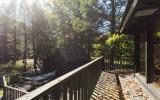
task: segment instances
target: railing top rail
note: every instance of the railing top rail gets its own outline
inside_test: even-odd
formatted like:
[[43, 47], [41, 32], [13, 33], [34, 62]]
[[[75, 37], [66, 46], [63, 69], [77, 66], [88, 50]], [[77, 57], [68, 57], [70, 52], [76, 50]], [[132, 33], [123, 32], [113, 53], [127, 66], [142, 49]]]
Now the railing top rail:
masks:
[[3, 86], [6, 88], [10, 89], [21, 92], [26, 94], [30, 92], [28, 92], [17, 88], [15, 88], [7, 85], [6, 79], [5, 81], [5, 76], [3, 76]]
[[48, 90], [54, 87], [55, 85], [55, 89], [57, 85], [66, 80], [69, 78], [70, 78], [75, 75], [77, 74], [86, 68], [90, 65], [103, 58], [104, 57], [100, 57], [86, 64], [81, 66], [74, 70], [56, 79], [38, 88], [28, 93], [17, 99], [15, 100], [30, 100], [38, 96], [39, 96]]
[[5, 86], [6, 88], [17, 91], [21, 92], [26, 94], [29, 93], [29, 92], [16, 88], [9, 86]]

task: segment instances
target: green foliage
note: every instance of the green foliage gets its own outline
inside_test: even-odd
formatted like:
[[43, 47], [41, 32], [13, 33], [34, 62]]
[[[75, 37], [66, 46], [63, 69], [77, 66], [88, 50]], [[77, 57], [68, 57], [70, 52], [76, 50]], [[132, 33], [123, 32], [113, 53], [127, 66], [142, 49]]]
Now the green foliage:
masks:
[[120, 35], [116, 34], [111, 34], [107, 40], [106, 41], [106, 45], [108, 45], [110, 50], [110, 53], [113, 52], [115, 56], [116, 55], [133, 55], [133, 37], [123, 34]]
[[3, 88], [0, 88], [0, 95], [2, 98], [3, 94]]
[[73, 18], [71, 22], [73, 26], [73, 28], [76, 32], [80, 32], [84, 31], [88, 29], [90, 25], [87, 21], [82, 20], [79, 18]]
[[134, 51], [133, 48], [134, 48], [133, 45], [133, 37], [128, 35], [122, 34], [121, 35], [115, 34], [107, 34], [106, 36], [99, 38], [98, 42], [99, 41], [103, 40], [103, 41], [96, 44], [93, 44], [92, 46], [93, 50], [92, 55], [93, 57], [97, 56], [95, 57], [100, 56], [105, 56], [107, 57], [108, 55], [117, 56], [124, 56], [124, 55], [128, 56], [132, 56]]
[[156, 32], [155, 35], [156, 37], [160, 38], [160, 32]]
[[91, 55], [93, 57], [99, 57], [101, 54], [101, 44], [92, 44], [92, 48], [94, 49]]

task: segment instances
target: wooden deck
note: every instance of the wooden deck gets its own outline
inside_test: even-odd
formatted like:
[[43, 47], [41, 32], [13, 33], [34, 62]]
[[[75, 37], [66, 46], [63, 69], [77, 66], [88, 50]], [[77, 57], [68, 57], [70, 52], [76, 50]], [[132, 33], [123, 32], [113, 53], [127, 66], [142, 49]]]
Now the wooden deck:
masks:
[[123, 74], [117, 75], [113, 74], [103, 71], [99, 79], [92, 95], [90, 99], [91, 100], [157, 100], [153, 98], [151, 94], [150, 96], [149, 90], [148, 92], [143, 85], [135, 78], [133, 74]]

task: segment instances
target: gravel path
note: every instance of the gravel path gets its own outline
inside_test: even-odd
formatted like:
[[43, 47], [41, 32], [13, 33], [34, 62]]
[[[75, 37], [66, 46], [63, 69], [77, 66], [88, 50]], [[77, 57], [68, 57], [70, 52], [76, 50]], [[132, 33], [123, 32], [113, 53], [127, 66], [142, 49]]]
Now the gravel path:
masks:
[[144, 85], [140, 84], [140, 82], [135, 78], [134, 77], [133, 73], [132, 75], [123, 75], [121, 78], [121, 76], [119, 77], [121, 84], [125, 100], [154, 100], [152, 96], [151, 98], [151, 96], [148, 92], [143, 86]]

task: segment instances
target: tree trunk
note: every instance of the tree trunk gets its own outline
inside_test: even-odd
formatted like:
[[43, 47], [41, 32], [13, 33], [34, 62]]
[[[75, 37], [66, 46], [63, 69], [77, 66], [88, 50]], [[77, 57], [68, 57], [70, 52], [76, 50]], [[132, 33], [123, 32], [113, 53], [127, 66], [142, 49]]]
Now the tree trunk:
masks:
[[15, 23], [14, 30], [14, 54], [13, 63], [13, 67], [16, 63], [17, 55], [17, 41], [16, 39], [17, 35], [16, 37], [17, 33], [16, 30], [17, 32], [17, 27], [16, 23], [17, 25], [16, 16], [16, 9], [14, 9], [14, 14], [15, 20], [14, 25]]
[[4, 52], [3, 56], [4, 60], [2, 61], [6, 62], [8, 60], [8, 56], [7, 43], [7, 34], [5, 30], [4, 35], [4, 42], [3, 40], [4, 46], [4, 50], [3, 54]]
[[115, 26], [116, 22], [115, 21], [115, 17], [116, 9], [115, 0], [111, 0], [111, 7], [112, 5], [111, 9], [112, 7], [111, 20], [111, 33], [115, 33], [115, 29], [116, 27]]
[[27, 69], [26, 66], [27, 62], [26, 61], [26, 52], [27, 40], [27, 35], [26, 24], [26, 20], [25, 18], [24, 29], [25, 32], [24, 37], [24, 56], [23, 61], [24, 65], [24, 69], [25, 73]]
[[36, 67], [37, 61], [37, 54], [36, 41], [36, 21], [34, 20], [36, 20], [35, 16], [33, 16], [32, 29], [32, 33], [33, 37], [32, 35], [33, 48], [33, 53], [34, 65], [33, 66], [36, 73], [38, 73], [37, 66]]

